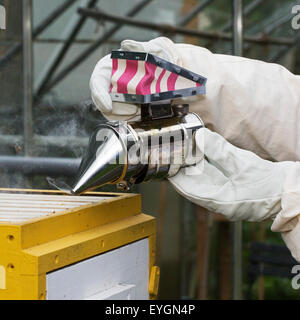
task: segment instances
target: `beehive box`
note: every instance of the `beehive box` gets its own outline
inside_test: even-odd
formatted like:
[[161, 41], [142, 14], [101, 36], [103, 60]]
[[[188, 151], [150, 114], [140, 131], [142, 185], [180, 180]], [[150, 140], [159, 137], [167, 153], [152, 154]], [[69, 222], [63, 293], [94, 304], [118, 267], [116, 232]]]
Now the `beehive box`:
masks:
[[141, 199], [139, 195], [129, 194], [105, 193], [92, 192], [81, 196], [66, 196], [56, 191], [21, 190], [11, 189], [0, 189], [0, 299], [140, 299], [155, 298], [158, 288], [159, 269], [154, 266], [155, 258], [155, 219], [141, 212]]

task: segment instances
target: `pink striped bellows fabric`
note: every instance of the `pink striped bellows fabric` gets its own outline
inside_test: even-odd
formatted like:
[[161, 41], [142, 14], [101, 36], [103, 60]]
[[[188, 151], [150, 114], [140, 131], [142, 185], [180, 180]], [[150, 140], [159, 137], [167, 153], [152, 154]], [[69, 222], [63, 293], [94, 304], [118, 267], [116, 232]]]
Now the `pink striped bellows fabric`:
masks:
[[113, 93], [132, 94], [145, 95], [170, 91], [195, 87], [201, 85], [183, 77], [146, 61], [113, 58], [112, 61], [111, 92]]

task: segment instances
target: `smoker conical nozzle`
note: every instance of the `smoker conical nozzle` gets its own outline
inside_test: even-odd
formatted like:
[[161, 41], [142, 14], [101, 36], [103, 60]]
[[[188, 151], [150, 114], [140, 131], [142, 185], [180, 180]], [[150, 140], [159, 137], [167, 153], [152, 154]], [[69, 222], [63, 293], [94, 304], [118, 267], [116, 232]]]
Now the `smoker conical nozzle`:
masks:
[[79, 170], [79, 172], [75, 180], [76, 182], [70, 191], [74, 194], [80, 194], [84, 192], [106, 184], [111, 183], [117, 180], [121, 177], [124, 170], [124, 166], [126, 165], [126, 151], [116, 131], [108, 127], [102, 126], [97, 128], [91, 137], [87, 151], [82, 160]]
[[62, 181], [49, 178], [47, 179], [50, 184], [64, 192], [70, 194], [79, 194], [96, 188], [106, 184], [114, 182], [121, 178], [126, 167], [127, 159], [127, 153], [117, 130], [111, 126], [105, 125], [99, 125], [91, 136], [87, 150], [82, 159], [78, 173], [75, 179], [75, 183], [71, 186]]

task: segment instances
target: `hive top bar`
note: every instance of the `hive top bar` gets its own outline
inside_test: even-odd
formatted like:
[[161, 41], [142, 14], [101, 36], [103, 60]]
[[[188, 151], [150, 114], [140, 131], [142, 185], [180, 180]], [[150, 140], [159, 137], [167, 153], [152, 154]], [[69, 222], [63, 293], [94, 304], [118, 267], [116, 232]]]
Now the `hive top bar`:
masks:
[[119, 102], [123, 102], [137, 104], [147, 104], [153, 102], [157, 102], [178, 99], [207, 93], [205, 87], [207, 79], [202, 76], [149, 53], [141, 52], [117, 51], [112, 51], [111, 57], [113, 61], [111, 84], [111, 95], [112, 101]]
[[84, 197], [76, 196], [54, 195], [44, 194], [0, 193], [0, 222], [11, 223], [23, 222], [29, 219], [32, 219], [53, 214], [67, 210], [80, 207], [91, 204], [98, 203], [104, 200], [113, 198], [110, 196], [86, 196]]

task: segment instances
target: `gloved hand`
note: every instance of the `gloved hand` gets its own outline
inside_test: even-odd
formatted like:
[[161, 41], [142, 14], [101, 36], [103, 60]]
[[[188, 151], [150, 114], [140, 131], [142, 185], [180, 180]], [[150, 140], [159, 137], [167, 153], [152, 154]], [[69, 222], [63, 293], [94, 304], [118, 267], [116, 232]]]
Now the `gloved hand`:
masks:
[[[300, 76], [295, 76], [282, 66], [261, 61], [228, 55], [214, 54], [204, 48], [187, 44], [175, 44], [164, 36], [147, 42], [138, 42], [130, 40], [126, 40], [121, 43], [121, 50], [147, 52], [156, 55], [173, 63], [195, 72], [207, 78], [207, 93], [190, 104], [190, 110], [199, 114], [206, 126], [221, 135], [227, 140], [237, 146], [254, 152], [262, 158], [276, 161], [295, 160], [300, 160], [300, 148], [299, 144], [300, 126], [295, 126], [295, 121], [298, 117], [300, 106]], [[104, 114], [108, 119], [117, 119], [126, 120], [138, 114], [137, 106], [117, 103], [112, 104], [109, 93], [112, 64], [110, 57], [106, 56], [97, 64], [90, 80], [91, 93], [95, 104]]]
[[[195, 136], [197, 148], [206, 156], [194, 166], [181, 169], [178, 174], [168, 179], [178, 192], [191, 201], [211, 211], [223, 214], [230, 220], [235, 221], [241, 220], [252, 221], [261, 221], [268, 218], [275, 218], [272, 227], [273, 231], [284, 232], [283, 237], [295, 258], [300, 261], [300, 240], [300, 227], [298, 221], [298, 216], [300, 212], [300, 162], [273, 162], [262, 159], [253, 153], [236, 147], [231, 144], [218, 134], [204, 128], [197, 131]], [[292, 206], [291, 198], [296, 200]], [[299, 233], [294, 230], [298, 229]]]
[[91, 95], [93, 101], [96, 106], [108, 120], [127, 120], [138, 113], [138, 109], [136, 105], [131, 104], [112, 102], [110, 95], [110, 90], [112, 67], [112, 62], [109, 54], [98, 62], [92, 74], [90, 82]]
[[[139, 119], [140, 111], [136, 105], [123, 103], [113, 102], [113, 104], [109, 94], [111, 81], [112, 67], [112, 61], [109, 54], [98, 62], [92, 74], [90, 81], [90, 86], [93, 102], [108, 120], [123, 120], [134, 119]], [[175, 50], [172, 50], [174, 43], [167, 38], [162, 37], [146, 42], [139, 42], [131, 40], [122, 41], [120, 50], [140, 52], [150, 52], [155, 55], [166, 60], [174, 63], [181, 66], [181, 64]]]

